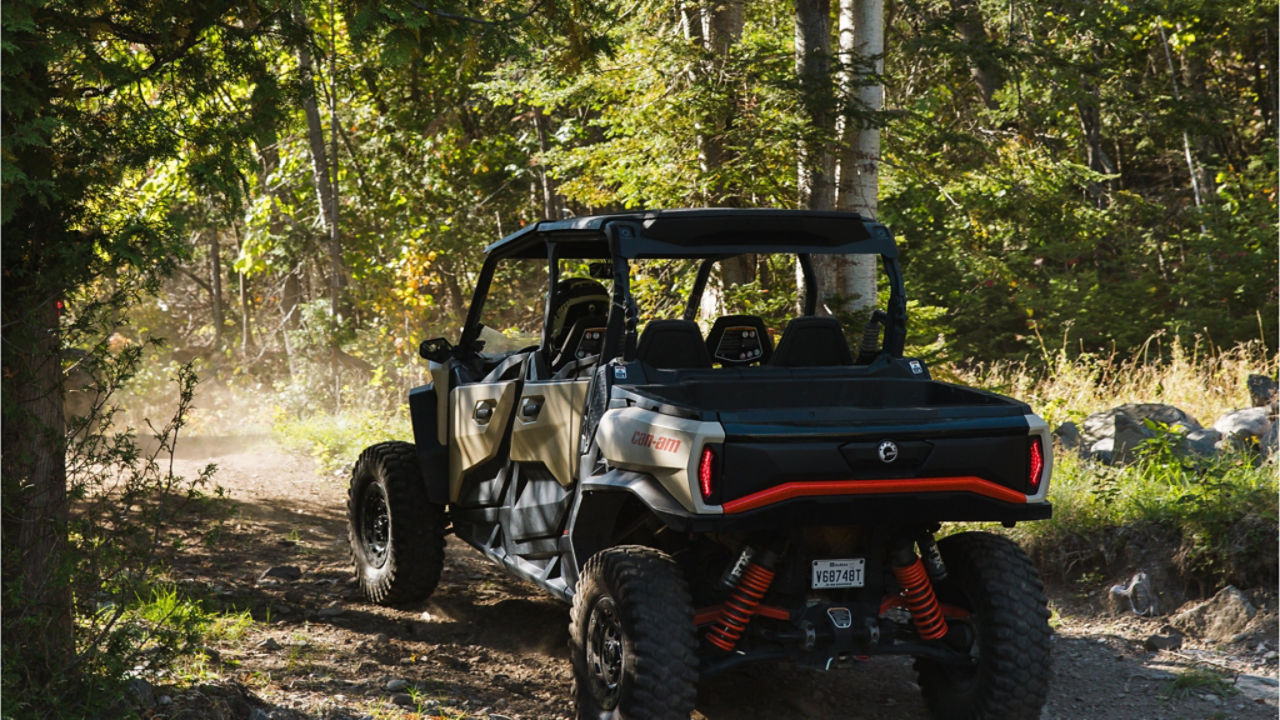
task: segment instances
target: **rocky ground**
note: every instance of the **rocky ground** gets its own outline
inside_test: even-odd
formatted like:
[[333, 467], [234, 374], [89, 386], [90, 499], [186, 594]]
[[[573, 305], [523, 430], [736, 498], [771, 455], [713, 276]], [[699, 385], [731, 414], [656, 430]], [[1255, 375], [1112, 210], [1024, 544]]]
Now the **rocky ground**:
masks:
[[[390, 718], [570, 718], [571, 671], [566, 656], [568, 608], [489, 565], [470, 549], [451, 539], [440, 589], [427, 603], [393, 610], [364, 603], [351, 580], [345, 537], [345, 477], [318, 475], [309, 461], [261, 441], [256, 444], [208, 441], [188, 444], [176, 469], [191, 476], [207, 461], [219, 464], [216, 481], [230, 496], [229, 508], [210, 517], [192, 515], [185, 528], [192, 541], [174, 564], [174, 577], [221, 606], [251, 610], [255, 621], [244, 634], [216, 639], [203, 658], [172, 678], [136, 683], [135, 694], [145, 716], [156, 718], [263, 720]], [[1166, 621], [1101, 610], [1090, 596], [1051, 592], [1055, 614], [1053, 667], [1024, 669], [1027, 673], [1052, 673], [1051, 695], [1043, 717], [1129, 720], [1165, 718], [1276, 718], [1278, 692], [1274, 593], [1252, 593], [1252, 603], [1263, 607], [1246, 636], [1216, 647], [1188, 635], [1176, 649], [1152, 650], [1144, 645], [1152, 635], [1170, 635]], [[908, 660], [882, 659], [826, 673], [772, 666], [749, 667], [702, 682], [694, 718], [709, 720], [748, 718], [927, 718]]]

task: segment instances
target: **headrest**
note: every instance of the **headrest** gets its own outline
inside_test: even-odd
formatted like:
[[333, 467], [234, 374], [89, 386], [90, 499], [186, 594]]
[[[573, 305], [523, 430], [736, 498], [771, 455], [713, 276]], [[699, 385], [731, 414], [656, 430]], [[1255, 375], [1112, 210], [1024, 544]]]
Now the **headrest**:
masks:
[[749, 315], [728, 315], [717, 318], [708, 334], [706, 344], [713, 362], [717, 362], [726, 367], [744, 366], [754, 363], [763, 363], [768, 362], [773, 353], [773, 344], [763, 320], [759, 316]]
[[647, 323], [639, 339], [637, 351], [637, 358], [658, 369], [711, 368], [711, 360], [699, 329], [695, 322], [679, 319], [654, 320]]

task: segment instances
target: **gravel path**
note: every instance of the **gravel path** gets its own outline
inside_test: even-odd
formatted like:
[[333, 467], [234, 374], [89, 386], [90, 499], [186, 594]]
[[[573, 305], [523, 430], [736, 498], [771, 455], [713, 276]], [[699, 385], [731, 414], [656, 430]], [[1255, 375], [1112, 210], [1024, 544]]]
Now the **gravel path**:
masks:
[[[441, 586], [429, 601], [408, 609], [385, 609], [362, 602], [350, 578], [345, 535], [345, 477], [317, 475], [311, 462], [259, 440], [256, 444], [205, 440], [190, 445], [177, 464], [180, 473], [192, 474], [207, 461], [219, 464], [216, 482], [230, 495], [232, 512], [222, 519], [192, 518], [186, 530], [195, 540], [175, 563], [173, 575], [230, 606], [252, 609], [256, 622], [243, 637], [219, 642], [210, 652], [209, 684], [185, 691], [171, 690], [168, 717], [229, 718], [267, 720], [427, 717], [509, 719], [570, 717], [571, 677], [566, 655], [568, 608], [504, 574], [451, 537]], [[1159, 631], [1162, 621], [1078, 611], [1068, 598], [1054, 598], [1057, 613], [1053, 668], [1026, 668], [1026, 673], [1054, 673], [1044, 719], [1277, 718], [1276, 661], [1246, 648], [1237, 655], [1191, 644], [1176, 652], [1147, 652], [1142, 640]], [[753, 666], [708, 679], [701, 684], [694, 718], [712, 720], [751, 718], [927, 718], [908, 659], [886, 658], [824, 673], [773, 666]], [[1201, 687], [1174, 693], [1173, 679], [1193, 668], [1214, 667], [1235, 685], [1221, 696]], [[284, 577], [261, 577], [271, 567]]]

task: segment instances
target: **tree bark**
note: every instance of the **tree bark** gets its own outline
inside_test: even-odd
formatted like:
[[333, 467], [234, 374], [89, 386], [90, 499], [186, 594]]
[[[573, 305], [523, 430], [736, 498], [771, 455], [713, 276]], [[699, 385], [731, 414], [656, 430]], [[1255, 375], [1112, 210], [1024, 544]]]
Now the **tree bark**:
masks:
[[338, 316], [339, 300], [344, 272], [339, 241], [336, 231], [337, 214], [335, 188], [331, 181], [330, 166], [318, 104], [310, 45], [310, 34], [308, 22], [301, 5], [295, 2], [292, 13], [295, 24], [302, 30], [304, 36], [297, 48], [302, 105], [307, 122], [309, 147], [312, 158], [312, 172], [322, 216], [322, 226], [329, 239], [328, 251], [331, 270], [328, 274], [332, 315]]
[[[238, 288], [238, 298], [241, 314], [241, 347], [242, 357], [247, 359], [253, 344], [252, 319], [248, 297], [248, 280], [245, 272], [237, 272]], [[237, 254], [243, 253], [243, 241], [238, 226], [233, 226], [235, 233]]]
[[[802, 208], [817, 210], [832, 210], [835, 204], [835, 158], [830, 146], [835, 120], [830, 60], [831, 49], [830, 0], [795, 0], [795, 68], [799, 83], [802, 107], [808, 119], [809, 133], [799, 143], [797, 169], [798, 206]], [[821, 300], [835, 286], [830, 263], [823, 264], [821, 255], [815, 258], [815, 279]], [[799, 299], [807, 294], [804, 276], [798, 262], [795, 271]]]
[[816, 210], [832, 210], [835, 202], [834, 167], [835, 161], [830, 145], [835, 118], [831, 76], [830, 0], [795, 0], [795, 66], [800, 88], [802, 105], [810, 125], [810, 134], [800, 144], [798, 172], [799, 206]]
[[210, 240], [210, 290], [212, 298], [212, 318], [214, 330], [214, 349], [215, 353], [221, 352], [223, 345], [223, 330], [225, 315], [223, 303], [221, 268], [221, 251], [219, 233], [215, 230], [209, 232]]
[[997, 109], [999, 105], [994, 96], [1003, 87], [1005, 80], [1003, 69], [993, 56], [991, 44], [980, 9], [975, 0], [951, 0], [950, 4], [956, 30], [965, 41], [970, 64], [970, 72], [978, 86], [983, 102], [988, 108]]
[[[697, 84], [720, 73], [735, 45], [740, 41], [745, 21], [744, 0], [725, 0], [721, 2], [687, 3], [681, 6], [687, 38], [695, 42], [702, 50], [701, 56], [691, 71], [691, 81]], [[707, 180], [707, 191], [701, 200], [706, 206], [735, 207], [741, 204], [740, 193], [726, 183], [722, 170], [734, 160], [726, 152], [723, 139], [730, 128], [736, 100], [731, 93], [722, 107], [723, 113], [701, 116], [696, 123], [700, 170]], [[700, 306], [704, 315], [714, 317], [724, 314], [724, 289], [754, 280], [755, 255], [746, 255], [721, 261], [705, 288]]]
[[[874, 218], [878, 215], [878, 168], [880, 153], [880, 131], [874, 116], [883, 110], [883, 87], [878, 79], [883, 72], [883, 54], [884, 9], [883, 0], [840, 0], [838, 15], [839, 48], [842, 65], [839, 80], [842, 105], [839, 176], [836, 209]], [[876, 257], [851, 255], [847, 256], [820, 256], [815, 259], [815, 270], [831, 282], [830, 290], [820, 294], [820, 300], [833, 311], [862, 311], [876, 304]]]
[[[705, 77], [717, 75], [727, 61], [731, 50], [740, 40], [744, 25], [744, 10], [742, 0], [726, 0], [703, 6], [700, 11], [702, 30], [700, 37], [704, 52], [704, 57], [697, 72]], [[730, 126], [733, 108], [736, 104], [733, 97], [729, 97], [721, 115], [699, 119], [698, 140], [701, 171], [712, 179], [705, 203], [712, 206], [738, 206], [737, 193], [725, 183], [719, 172], [732, 159], [727, 157], [724, 147], [724, 137]]]
[[[559, 220], [561, 214], [559, 200], [554, 184], [554, 180], [548, 176], [545, 163], [540, 158], [538, 166], [538, 177], [540, 182], [544, 217], [550, 220]], [[545, 154], [549, 151], [548, 130], [548, 122], [540, 108], [534, 107], [532, 111], [540, 153]]]
[[[4, 357], [5, 376], [2, 470], [4, 489], [3, 507], [4, 591], [3, 616], [4, 648], [21, 652], [21, 666], [14, 668], [30, 687], [41, 687], [67, 672], [74, 649], [70, 585], [64, 571], [68, 509], [65, 456], [66, 450], [58, 304], [41, 281], [16, 286], [6, 281], [4, 311]], [[5, 235], [20, 229], [6, 224]]]

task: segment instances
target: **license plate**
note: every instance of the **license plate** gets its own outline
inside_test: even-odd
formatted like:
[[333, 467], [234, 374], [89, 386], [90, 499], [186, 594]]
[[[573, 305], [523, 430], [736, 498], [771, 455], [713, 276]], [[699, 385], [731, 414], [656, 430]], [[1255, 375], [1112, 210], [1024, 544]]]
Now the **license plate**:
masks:
[[822, 559], [812, 561], [812, 579], [811, 588], [816, 589], [849, 588], [861, 587], [865, 585], [864, 573], [865, 567], [865, 558], [849, 558], [847, 559]]

